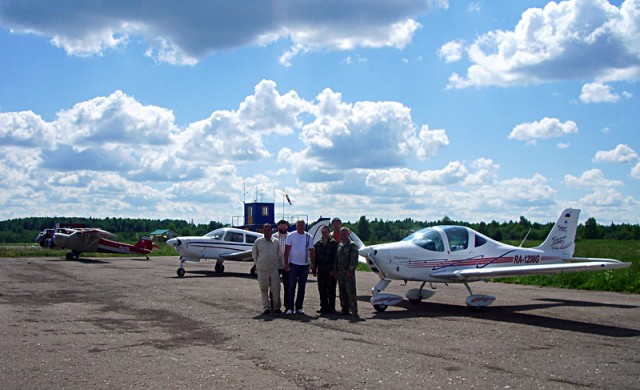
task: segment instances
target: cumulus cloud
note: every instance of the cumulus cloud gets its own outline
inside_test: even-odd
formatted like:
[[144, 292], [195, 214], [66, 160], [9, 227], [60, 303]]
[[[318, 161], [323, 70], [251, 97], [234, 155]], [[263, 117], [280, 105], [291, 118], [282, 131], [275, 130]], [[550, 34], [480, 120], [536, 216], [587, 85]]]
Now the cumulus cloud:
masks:
[[440, 47], [438, 51], [438, 55], [446, 61], [444, 62], [450, 63], [458, 61], [462, 58], [463, 53], [464, 49], [464, 43], [461, 41], [450, 41]]
[[160, 7], [153, 1], [145, 0], [135, 1], [85, 2], [53, 1], [46, 4], [36, 0], [13, 1], [1, 0], [0, 5], [0, 25], [16, 33], [27, 33], [50, 37], [53, 44], [64, 49], [68, 54], [80, 56], [100, 55], [106, 51], [125, 46], [134, 37], [142, 37], [149, 46], [145, 54], [158, 61], [173, 64], [192, 65], [208, 53], [249, 45], [264, 45], [284, 39], [292, 41], [292, 48], [279, 59], [285, 65], [290, 65], [292, 57], [310, 50], [348, 50], [358, 47], [393, 47], [401, 49], [410, 43], [416, 31], [421, 27], [415, 18], [431, 10], [448, 6], [447, 1], [431, 0], [389, 2], [380, 0], [372, 1], [313, 1], [301, 2], [293, 0], [249, 2], [192, 2], [187, 6], [181, 1], [164, 1]]
[[593, 158], [593, 162], [602, 162], [625, 163], [634, 162], [639, 158], [636, 152], [626, 144], [618, 144], [614, 149], [605, 151], [597, 151], [595, 157]]
[[571, 175], [565, 175], [564, 179], [564, 183], [567, 187], [574, 188], [607, 188], [617, 186], [622, 186], [623, 182], [616, 180], [610, 180], [606, 179], [603, 172], [598, 169], [593, 169], [584, 172], [578, 177]]
[[578, 128], [575, 122], [569, 121], [562, 123], [559, 119], [546, 117], [539, 121], [518, 124], [511, 132], [508, 137], [510, 139], [514, 139], [520, 141], [525, 141], [528, 143], [535, 144], [538, 139], [543, 139], [554, 138], [578, 132]]
[[602, 83], [596, 82], [594, 83], [585, 84], [582, 88], [580, 99], [583, 103], [597, 103], [606, 102], [613, 103], [619, 100], [620, 96], [612, 92], [612, 87]]
[[[559, 2], [550, 2], [543, 8], [531, 8], [523, 12], [520, 20], [512, 31], [494, 30], [481, 35], [466, 48], [471, 64], [466, 75], [452, 74], [447, 88], [465, 88], [473, 86], [504, 86], [533, 84], [561, 79], [590, 78], [603, 82], [616, 80], [635, 81], [640, 77], [640, 16], [638, 0], [625, 0], [619, 8], [605, 0], [570, 0]], [[596, 96], [588, 91], [583, 91], [584, 99], [592, 99]]]
[[635, 179], [639, 179], [640, 181], [640, 162], [634, 166], [631, 171], [631, 176]]
[[10, 112], [0, 113], [0, 145], [8, 145], [28, 147], [52, 147], [55, 143], [56, 134], [55, 129], [52, 125], [44, 121], [42, 118], [31, 111], [25, 111], [21, 112]]

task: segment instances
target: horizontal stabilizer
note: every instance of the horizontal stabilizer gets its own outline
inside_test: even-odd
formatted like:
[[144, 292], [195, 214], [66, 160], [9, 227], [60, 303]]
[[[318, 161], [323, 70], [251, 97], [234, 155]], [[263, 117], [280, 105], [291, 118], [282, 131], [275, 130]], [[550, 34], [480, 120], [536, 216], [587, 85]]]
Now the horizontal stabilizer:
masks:
[[457, 270], [448, 270], [446, 269], [433, 272], [429, 275], [435, 278], [441, 279], [458, 280], [463, 281], [467, 279], [485, 279], [514, 276], [552, 274], [556, 273], [586, 271], [599, 271], [607, 269], [618, 269], [630, 267], [631, 263], [608, 259], [594, 259], [594, 261], [570, 263], [549, 264], [535, 265], [509, 266], [486, 268], [477, 268]]
[[224, 260], [246, 261], [253, 261], [252, 256], [252, 249], [244, 251], [238, 252], [233, 252], [222, 254], [220, 254], [220, 258]]

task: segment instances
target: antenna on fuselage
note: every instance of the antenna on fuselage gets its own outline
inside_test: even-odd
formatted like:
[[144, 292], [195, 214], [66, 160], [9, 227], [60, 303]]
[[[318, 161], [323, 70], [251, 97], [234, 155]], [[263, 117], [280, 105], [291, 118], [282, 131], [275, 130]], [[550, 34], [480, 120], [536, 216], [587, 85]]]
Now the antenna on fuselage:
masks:
[[532, 229], [530, 228], [529, 230], [523, 239], [520, 245], [519, 246], [519, 247], [523, 247], [522, 246], [526, 240]]

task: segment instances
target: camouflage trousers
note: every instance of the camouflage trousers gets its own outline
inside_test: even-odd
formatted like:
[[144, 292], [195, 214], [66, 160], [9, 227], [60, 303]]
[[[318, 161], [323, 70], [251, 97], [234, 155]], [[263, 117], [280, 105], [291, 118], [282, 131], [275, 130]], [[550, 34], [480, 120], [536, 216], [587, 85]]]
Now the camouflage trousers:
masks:
[[345, 274], [347, 273], [340, 273], [338, 277], [338, 281], [340, 300], [341, 308], [343, 312], [349, 312], [354, 315], [358, 314], [355, 273], [350, 277]]

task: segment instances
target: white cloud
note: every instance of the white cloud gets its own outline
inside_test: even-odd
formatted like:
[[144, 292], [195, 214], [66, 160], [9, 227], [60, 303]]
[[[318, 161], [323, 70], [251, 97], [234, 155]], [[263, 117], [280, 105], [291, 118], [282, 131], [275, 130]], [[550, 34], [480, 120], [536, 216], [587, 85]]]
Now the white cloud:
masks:
[[450, 41], [440, 47], [438, 51], [438, 55], [446, 61], [444, 62], [450, 63], [458, 61], [461, 59], [464, 51], [464, 43], [461, 41]]
[[620, 96], [612, 92], [612, 87], [608, 85], [598, 82], [583, 85], [580, 97], [580, 100], [584, 103], [597, 103], [606, 102], [613, 103], [619, 100]]
[[626, 144], [618, 144], [614, 149], [606, 151], [597, 151], [595, 157], [593, 158], [593, 162], [603, 162], [626, 163], [633, 162], [637, 160], [638, 156], [636, 152]]
[[640, 162], [634, 166], [631, 171], [631, 176], [635, 179], [639, 179], [640, 181]]
[[254, 2], [248, 6], [243, 2], [192, 2], [187, 5], [179, 1], [164, 1], [160, 7], [155, 2], [146, 0], [133, 2], [117, 0], [106, 3], [98, 2], [50, 2], [45, 5], [36, 0], [23, 0], [18, 3], [5, 1], [0, 4], [0, 25], [16, 33], [27, 33], [50, 37], [53, 44], [64, 49], [68, 54], [80, 56], [100, 55], [106, 51], [123, 47], [134, 37], [142, 37], [149, 47], [145, 54], [160, 62], [174, 64], [193, 65], [202, 57], [212, 52], [250, 45], [265, 45], [279, 40], [290, 39], [293, 47], [279, 59], [286, 66], [290, 66], [292, 57], [310, 50], [350, 50], [357, 47], [379, 48], [390, 47], [401, 49], [410, 44], [416, 31], [421, 27], [415, 18], [431, 10], [448, 7], [447, 1], [424, 0], [408, 2], [367, 1], [343, 2], [274, 0]]
[[465, 88], [473, 86], [501, 86], [533, 84], [561, 79], [590, 78], [603, 82], [618, 80], [634, 81], [640, 78], [640, 41], [639, 36], [640, 16], [638, 0], [626, 0], [619, 8], [604, 0], [570, 0], [561, 2], [549, 2], [543, 9], [531, 8], [525, 11], [513, 31], [494, 30], [480, 36], [466, 48], [472, 65], [468, 68], [465, 77], [453, 72], [449, 80], [448, 88]]
[[582, 173], [580, 177], [576, 177], [568, 174], [564, 176], [564, 183], [567, 187], [574, 188], [607, 188], [617, 186], [621, 186], [625, 183], [617, 180], [610, 180], [606, 179], [603, 172], [598, 169], [592, 169]]
[[578, 128], [575, 122], [569, 121], [562, 123], [559, 119], [546, 117], [541, 120], [534, 122], [522, 123], [516, 126], [509, 135], [508, 138], [535, 144], [538, 139], [543, 139], [554, 138], [578, 132]]
[[10, 145], [28, 147], [52, 147], [55, 143], [56, 133], [54, 127], [50, 124], [45, 122], [42, 118], [31, 111], [24, 111], [22, 112], [10, 112], [0, 113], [0, 144], [6, 146]]

